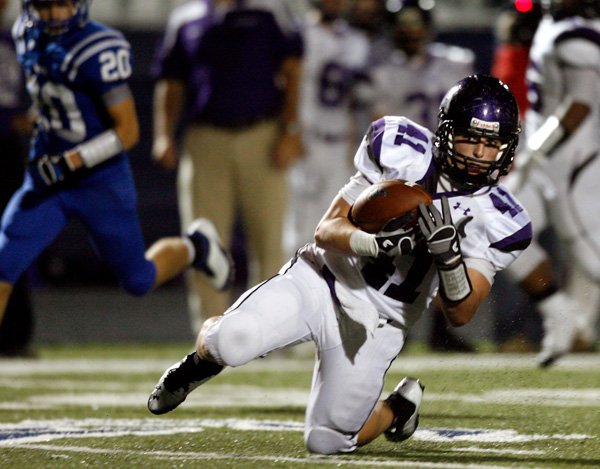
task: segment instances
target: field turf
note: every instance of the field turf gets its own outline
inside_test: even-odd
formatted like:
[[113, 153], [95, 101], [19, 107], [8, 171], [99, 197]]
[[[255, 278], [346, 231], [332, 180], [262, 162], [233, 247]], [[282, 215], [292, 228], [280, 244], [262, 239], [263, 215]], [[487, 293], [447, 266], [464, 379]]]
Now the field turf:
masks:
[[230, 369], [192, 393], [181, 407], [161, 417], [151, 415], [146, 408], [146, 399], [163, 370], [189, 351], [185, 345], [134, 345], [114, 345], [46, 347], [39, 350], [39, 358], [24, 360], [0, 360], [0, 468], [9, 469], [105, 467], [116, 468], [288, 468], [385, 467], [418, 468], [600, 468], [600, 354], [571, 355], [550, 370], [536, 369], [533, 355], [513, 355], [484, 353], [456, 355], [428, 354], [416, 351], [401, 354], [390, 369], [384, 393], [388, 393], [404, 375], [419, 377], [426, 386], [419, 428], [412, 438], [398, 445], [381, 438], [351, 455], [325, 457], [309, 454], [303, 444], [302, 425], [313, 363], [310, 353], [292, 356], [277, 353], [238, 369]]

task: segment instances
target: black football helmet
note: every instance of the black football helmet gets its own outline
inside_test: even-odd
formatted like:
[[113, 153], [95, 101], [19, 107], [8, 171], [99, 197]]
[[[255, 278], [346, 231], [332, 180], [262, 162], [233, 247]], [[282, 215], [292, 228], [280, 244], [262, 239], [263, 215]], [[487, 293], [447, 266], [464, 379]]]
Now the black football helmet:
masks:
[[[509, 172], [517, 145], [520, 131], [518, 106], [514, 97], [506, 84], [494, 77], [479, 74], [465, 77], [449, 90], [443, 99], [439, 111], [439, 120], [434, 142], [434, 159], [441, 171], [447, 175], [455, 186], [463, 190], [473, 190], [488, 185], [494, 185], [501, 176]], [[454, 148], [454, 135], [472, 136], [477, 138], [484, 137], [500, 140], [501, 144], [496, 160], [492, 162], [480, 160], [471, 156], [460, 154]]]
[[600, 0], [542, 0], [542, 6], [545, 12], [549, 13], [556, 21], [564, 18], [575, 16], [579, 16], [587, 18], [591, 18], [600, 16]]

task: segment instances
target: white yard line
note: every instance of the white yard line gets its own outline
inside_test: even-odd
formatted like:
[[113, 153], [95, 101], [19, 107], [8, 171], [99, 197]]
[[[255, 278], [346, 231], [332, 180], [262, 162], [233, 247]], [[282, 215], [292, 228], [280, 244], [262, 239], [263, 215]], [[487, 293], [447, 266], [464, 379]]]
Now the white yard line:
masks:
[[[0, 401], [0, 409], [7, 410], [30, 409], [54, 409], [69, 406], [96, 408], [111, 407], [145, 407], [148, 396], [152, 389], [152, 384], [146, 386], [123, 383], [119, 386], [111, 382], [79, 383], [46, 383], [20, 378], [7, 385], [11, 377], [0, 378], [0, 386], [17, 389], [30, 388], [52, 389], [52, 393], [46, 392], [27, 396], [16, 401]], [[501, 388], [477, 393], [426, 393], [426, 402], [451, 402], [464, 403], [556, 408], [574, 407], [600, 408], [600, 388], [572, 389], [554, 389], [550, 388], [538, 389], [505, 389]], [[221, 384], [212, 381], [188, 396], [184, 405], [186, 409], [225, 407], [268, 408], [290, 406], [305, 407], [309, 399], [309, 385], [304, 388], [274, 387], [267, 388], [259, 386]], [[384, 389], [383, 396], [388, 393]]]
[[[304, 423], [297, 421], [287, 421], [231, 418], [223, 419], [93, 419], [68, 419], [26, 420], [16, 423], [0, 423], [0, 447], [12, 447], [16, 445], [44, 443], [54, 440], [92, 438], [112, 438], [130, 435], [140, 436], [190, 434], [202, 432], [208, 429], [223, 428], [240, 432], [254, 431], [287, 432], [301, 433], [304, 429]], [[412, 440], [450, 444], [462, 443], [509, 444], [554, 440], [571, 441], [594, 439], [592, 435], [576, 434], [557, 434], [521, 433], [513, 429], [443, 428], [419, 428], [413, 436]]]
[[59, 453], [70, 452], [107, 455], [144, 456], [153, 458], [173, 460], [175, 459], [189, 461], [228, 460], [260, 461], [293, 464], [293, 463], [302, 464], [312, 463], [321, 465], [346, 466], [400, 467], [406, 468], [441, 469], [496, 469], [506, 466], [500, 465], [453, 463], [448, 462], [436, 463], [438, 462], [397, 460], [392, 461], [386, 460], [364, 459], [354, 455], [352, 459], [333, 456], [328, 457], [324, 456], [291, 457], [281, 456], [253, 456], [236, 453], [229, 454], [200, 452], [141, 451], [117, 449], [108, 449], [79, 446], [65, 446], [42, 444], [25, 444], [19, 446], [29, 449], [34, 449]]
[[[0, 373], [16, 376], [37, 374], [106, 373], [161, 373], [175, 361], [144, 359], [74, 359], [0, 360]], [[446, 355], [404, 356], [400, 355], [393, 365], [391, 370], [400, 370], [407, 373], [421, 371], [459, 369], [467, 370], [514, 369], [536, 369], [535, 356], [531, 354], [450, 354]], [[313, 364], [312, 359], [286, 359], [279, 356], [274, 356], [263, 359], [258, 359], [242, 367], [235, 369], [236, 373], [251, 373], [263, 370], [303, 371], [312, 370]], [[556, 364], [555, 368], [562, 370], [600, 370], [600, 353], [596, 354], [577, 354], [566, 356]]]

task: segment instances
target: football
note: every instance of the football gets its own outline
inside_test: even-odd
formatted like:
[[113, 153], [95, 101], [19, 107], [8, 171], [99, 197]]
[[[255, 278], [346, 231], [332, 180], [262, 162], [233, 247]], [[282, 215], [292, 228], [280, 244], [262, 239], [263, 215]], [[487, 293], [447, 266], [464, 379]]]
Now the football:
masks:
[[417, 222], [417, 208], [420, 203], [427, 205], [433, 203], [430, 195], [423, 187], [418, 184], [402, 180], [384, 180], [372, 185], [361, 193], [352, 206], [350, 212], [350, 219], [354, 225], [369, 233], [377, 233], [392, 220], [397, 218], [399, 222], [394, 229], [414, 226]]

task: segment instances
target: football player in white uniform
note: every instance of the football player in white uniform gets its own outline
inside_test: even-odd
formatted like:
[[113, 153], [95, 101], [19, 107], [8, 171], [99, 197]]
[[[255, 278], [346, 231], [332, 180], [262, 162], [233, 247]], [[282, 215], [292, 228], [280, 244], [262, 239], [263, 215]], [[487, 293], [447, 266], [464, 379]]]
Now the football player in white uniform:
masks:
[[595, 340], [595, 325], [598, 309], [600, 270], [600, 216], [598, 201], [598, 178], [600, 174], [600, 51], [600, 0], [595, 0], [543, 1], [546, 14], [538, 27], [530, 52], [530, 64], [526, 75], [530, 105], [525, 117], [525, 150], [517, 157], [517, 170], [506, 179], [531, 215], [535, 232], [539, 233], [551, 224], [568, 255], [567, 269], [571, 276], [570, 286], [561, 289], [553, 273], [549, 255], [535, 241], [508, 272], [537, 303], [543, 318], [544, 334], [539, 361], [541, 366], [548, 366], [570, 349], [577, 333], [592, 344]]
[[[388, 60], [375, 67], [370, 74], [371, 82], [369, 95], [371, 95], [373, 119], [388, 115], [403, 115], [428, 128], [436, 128], [439, 104], [446, 91], [461, 78], [474, 73], [474, 54], [471, 50], [437, 42], [432, 42], [435, 27], [432, 9], [425, 9], [418, 0], [403, 0], [400, 8], [394, 15], [394, 23], [392, 34], [394, 48]], [[432, 324], [427, 339], [429, 346], [434, 350], [444, 350], [468, 352], [473, 350], [472, 346], [451, 331], [441, 313], [435, 309], [432, 313]]]
[[[317, 349], [317, 361], [306, 415], [305, 442], [309, 451], [326, 454], [351, 452], [383, 433], [392, 441], [401, 441], [411, 436], [417, 427], [423, 387], [417, 379], [405, 377], [387, 399], [380, 401], [387, 370], [402, 349], [408, 330], [431, 301], [436, 301], [454, 327], [468, 323], [490, 291], [495, 274], [513, 262], [532, 239], [530, 217], [504, 186], [497, 184], [498, 178], [510, 169], [520, 129], [516, 101], [506, 85], [490, 76], [472, 75], [453, 86], [442, 102], [436, 134], [403, 116], [388, 116], [372, 123], [355, 156], [356, 174], [343, 186], [318, 225], [314, 243], [306, 246], [273, 278], [246, 292], [224, 315], [206, 320], [199, 335], [196, 350], [165, 372], [149, 398], [148, 407], [155, 414], [167, 413], [185, 400], [187, 394], [228, 366], [239, 366], [275, 350], [313, 340]], [[401, 179], [420, 183], [430, 191], [435, 203], [419, 207], [417, 228], [403, 229], [401, 222], [396, 230], [370, 234], [355, 227], [347, 217], [353, 203], [364, 189], [377, 181]], [[395, 249], [385, 249], [391, 243]]]
[[474, 73], [474, 54], [471, 50], [438, 42], [431, 42], [434, 32], [433, 11], [422, 7], [417, 0], [404, 0], [401, 7], [394, 16], [394, 26], [392, 32], [394, 48], [388, 59], [371, 70], [370, 75], [372, 83], [372, 105], [375, 119], [385, 115], [403, 115], [428, 128], [434, 128], [437, 123], [437, 115], [440, 102], [448, 89], [460, 79]]
[[304, 157], [295, 163], [290, 172], [290, 208], [286, 222], [285, 245], [290, 256], [302, 245], [312, 241], [315, 227], [332, 199], [353, 172], [351, 154], [355, 139], [352, 134], [351, 102], [352, 86], [358, 73], [362, 73], [367, 61], [369, 46], [365, 36], [341, 18], [347, 8], [347, 0], [318, 0], [316, 8], [308, 14], [303, 34], [305, 47], [300, 99], [300, 117], [303, 133]]

